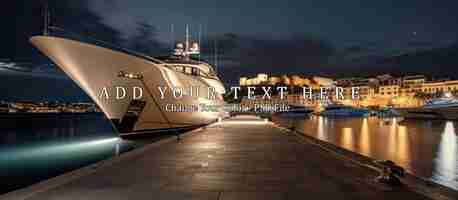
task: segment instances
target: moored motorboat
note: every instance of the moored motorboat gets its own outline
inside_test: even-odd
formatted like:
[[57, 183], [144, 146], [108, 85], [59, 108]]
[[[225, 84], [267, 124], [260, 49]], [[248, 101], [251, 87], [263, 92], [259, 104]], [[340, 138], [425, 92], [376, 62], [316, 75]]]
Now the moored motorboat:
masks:
[[323, 116], [332, 117], [367, 117], [369, 114], [369, 110], [367, 109], [344, 105], [336, 104], [326, 105], [325, 108], [319, 114]]
[[437, 119], [458, 120], [458, 100], [449, 93], [445, 93], [442, 97], [434, 99], [427, 101], [424, 105], [420, 107], [410, 108], [398, 108], [396, 109], [402, 116], [406, 118], [429, 119]]

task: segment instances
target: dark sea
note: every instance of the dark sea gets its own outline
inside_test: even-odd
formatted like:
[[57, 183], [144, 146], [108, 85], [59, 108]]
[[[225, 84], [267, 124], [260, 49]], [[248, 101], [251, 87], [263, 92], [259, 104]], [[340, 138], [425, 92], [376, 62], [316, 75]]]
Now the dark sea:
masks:
[[0, 194], [25, 187], [30, 185], [97, 162], [123, 153], [157, 140], [156, 137], [140, 140], [124, 140], [118, 137], [108, 120], [100, 113], [91, 113], [89, 114], [47, 114], [19, 115], [3, 114], [0, 118], [0, 173], [1, 181]]

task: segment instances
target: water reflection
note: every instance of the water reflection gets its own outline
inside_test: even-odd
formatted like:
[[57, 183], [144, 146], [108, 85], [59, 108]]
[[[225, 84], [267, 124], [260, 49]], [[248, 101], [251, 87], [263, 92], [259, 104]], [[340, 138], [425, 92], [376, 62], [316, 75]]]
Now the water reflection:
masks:
[[389, 128], [388, 136], [388, 143], [386, 149], [388, 152], [387, 159], [394, 160], [395, 160], [397, 151], [396, 148], [396, 138], [397, 124], [395, 119], [393, 119], [391, 124]]
[[45, 159], [51, 156], [67, 156], [70, 154], [79, 153], [84, 153], [88, 155], [95, 152], [89, 152], [91, 151], [105, 149], [109, 149], [109, 152], [115, 152], [110, 150], [113, 149], [122, 141], [117, 137], [111, 137], [113, 138], [93, 139], [95, 140], [82, 141], [63, 143], [55, 142], [57, 143], [48, 143], [45, 145], [41, 145], [39, 144], [28, 147], [24, 146], [13, 147], [2, 149], [0, 156], [0, 163], [18, 160], [19, 161], [36, 160]]
[[318, 139], [323, 140], [327, 140], [326, 134], [325, 132], [324, 117], [320, 116], [318, 118], [318, 122], [317, 135]]
[[342, 131], [342, 142], [341, 142], [344, 148], [351, 150], [354, 150], [354, 145], [353, 132], [352, 128], [343, 128]]
[[0, 161], [0, 177], [9, 181], [4, 181], [0, 190], [0, 194], [6, 192], [23, 187], [51, 177], [55, 176], [119, 154], [133, 148], [132, 142], [122, 140], [114, 133], [110, 124], [102, 115], [68, 115], [56, 117], [55, 115], [41, 115], [38, 117], [8, 117], [0, 118]]
[[452, 122], [448, 121], [445, 126], [440, 142], [436, 160], [435, 159], [436, 165], [436, 170], [435, 168], [434, 178], [450, 184], [452, 184], [456, 182], [458, 167], [458, 162], [457, 158], [458, 150], [457, 144], [458, 138], [457, 138], [454, 126]]
[[[375, 158], [375, 159], [392, 160], [402, 166], [408, 171], [422, 177], [429, 178], [434, 181], [453, 188], [458, 189], [458, 139], [455, 128], [456, 122], [448, 121], [448, 122], [436, 120], [405, 120], [393, 118], [389, 119], [379, 119], [374, 117], [364, 118], [343, 118], [337, 119], [322, 117], [313, 117], [310, 119], [305, 119], [296, 121], [299, 127], [297, 130], [318, 139], [330, 142], [352, 151]], [[276, 122], [281, 124], [283, 120], [291, 120], [289, 119], [277, 119]]]
[[409, 139], [408, 128], [405, 126], [402, 125], [398, 127], [397, 138], [397, 143], [396, 141], [397, 147], [397, 160], [401, 161], [403, 165], [409, 168], [410, 168], [410, 157], [411, 159], [410, 150], [410, 141]]
[[359, 143], [361, 152], [362, 154], [370, 156], [371, 154], [371, 149], [370, 151], [371, 145], [369, 130], [368, 119], [364, 117], [361, 129], [361, 138]]

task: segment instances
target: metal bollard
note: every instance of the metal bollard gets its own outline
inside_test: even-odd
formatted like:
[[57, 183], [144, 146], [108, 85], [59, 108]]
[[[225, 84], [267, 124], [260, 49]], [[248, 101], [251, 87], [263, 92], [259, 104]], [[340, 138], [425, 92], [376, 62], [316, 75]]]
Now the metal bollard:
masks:
[[180, 133], [176, 132], [177, 143], [178, 142], [180, 142], [181, 138], [180, 137]]
[[379, 166], [381, 166], [382, 170], [380, 174], [376, 179], [378, 182], [388, 184], [393, 186], [397, 186], [402, 185], [402, 183], [399, 178], [404, 176], [404, 169], [393, 162], [389, 160], [385, 160], [387, 161], [375, 161], [375, 163]]

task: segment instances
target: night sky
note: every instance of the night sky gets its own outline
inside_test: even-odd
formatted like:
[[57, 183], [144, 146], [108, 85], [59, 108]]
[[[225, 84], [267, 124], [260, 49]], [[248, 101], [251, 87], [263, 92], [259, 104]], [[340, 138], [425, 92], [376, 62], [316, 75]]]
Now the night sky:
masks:
[[[169, 53], [172, 43], [172, 38], [180, 39], [184, 38], [184, 26], [190, 24], [193, 39], [197, 39], [199, 27], [201, 27], [204, 57], [211, 62], [216, 42], [218, 54], [218, 69], [220, 76], [228, 86], [237, 83], [239, 75], [252, 75], [258, 73], [320, 75], [333, 77], [352, 76], [366, 76], [384, 73], [399, 75], [419, 73], [435, 76], [444, 76], [455, 77], [458, 71], [458, 44], [458, 23], [457, 1], [440, 1], [392, 0], [378, 1], [356, 0], [339, 1], [331, 0], [292, 0], [288, 1], [268, 0], [236, 0], [226, 1], [204, 0], [195, 1], [107, 0], [49, 0], [52, 25], [61, 27], [70, 32], [86, 35], [151, 55], [161, 55]], [[83, 100], [88, 98], [69, 79], [28, 43], [28, 37], [42, 33], [42, 1], [15, 0], [10, 2], [2, 20], [3, 27], [0, 39], [0, 61], [17, 63], [21, 70], [0, 69], [0, 89], [7, 92], [3, 99], [56, 99]], [[170, 30], [173, 23], [174, 35]]]

